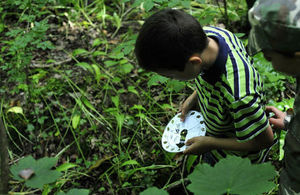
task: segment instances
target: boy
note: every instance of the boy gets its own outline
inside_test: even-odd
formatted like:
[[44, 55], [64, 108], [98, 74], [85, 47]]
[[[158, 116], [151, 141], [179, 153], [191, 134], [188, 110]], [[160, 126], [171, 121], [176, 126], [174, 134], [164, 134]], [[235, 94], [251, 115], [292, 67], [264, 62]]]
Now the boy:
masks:
[[207, 129], [207, 136], [197, 137], [190, 139], [185, 144], [189, 146], [184, 152], [184, 154], [201, 154], [206, 153], [204, 159], [213, 166], [219, 159], [224, 158], [228, 155], [235, 155], [243, 157], [247, 157], [254, 163], [263, 162], [267, 148], [273, 144], [273, 133], [264, 111], [264, 104], [262, 90], [262, 84], [258, 74], [253, 67], [247, 54], [240, 40], [230, 32], [220, 28], [212, 27], [206, 27], [202, 28], [198, 21], [188, 14], [182, 11], [171, 9], [166, 9], [156, 13], [147, 19], [140, 30], [136, 43], [135, 52], [138, 62], [144, 69], [156, 72], [161, 75], [171, 78], [182, 80], [186, 80], [195, 79], [196, 85], [196, 90], [184, 103], [182, 109], [182, 119], [184, 120], [185, 113], [195, 104], [198, 98], [201, 113], [204, 118]]
[[249, 12], [249, 20], [252, 26], [249, 38], [249, 50], [252, 55], [262, 50], [266, 59], [272, 62], [274, 69], [297, 78], [297, 92], [294, 105], [294, 115], [291, 120], [290, 116], [273, 107], [267, 107], [267, 111], [275, 113], [275, 118], [270, 118], [270, 122], [275, 128], [288, 130], [285, 138], [284, 151], [284, 165], [280, 173], [280, 190], [279, 194], [300, 194], [300, 108], [300, 78], [300, 22], [300, 0], [275, 0], [271, 1], [263, 0], [259, 0]]

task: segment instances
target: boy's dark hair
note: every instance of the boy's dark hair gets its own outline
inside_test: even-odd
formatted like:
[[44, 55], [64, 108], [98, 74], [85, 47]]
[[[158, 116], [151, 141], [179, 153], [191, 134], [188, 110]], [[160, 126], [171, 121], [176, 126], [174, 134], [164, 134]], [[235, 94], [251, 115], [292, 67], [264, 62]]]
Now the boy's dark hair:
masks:
[[154, 14], [147, 19], [143, 25], [139, 33], [135, 46], [135, 52], [139, 65], [146, 70], [155, 71], [162, 69], [184, 71], [185, 66], [190, 56], [196, 53], [201, 53], [207, 46], [208, 42], [207, 37], [200, 24], [194, 17], [180, 10], [168, 9], [164, 9]]

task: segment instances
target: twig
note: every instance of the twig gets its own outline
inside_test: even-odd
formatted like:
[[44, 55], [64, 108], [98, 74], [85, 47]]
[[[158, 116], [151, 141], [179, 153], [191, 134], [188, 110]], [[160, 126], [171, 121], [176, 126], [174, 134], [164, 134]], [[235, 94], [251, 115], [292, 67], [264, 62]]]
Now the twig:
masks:
[[72, 61], [72, 58], [67, 58], [67, 59], [62, 61], [50, 63], [51, 64], [41, 64], [35, 63], [35, 61], [32, 62], [34, 63], [31, 63], [30, 67], [33, 68], [49, 68], [54, 66], [58, 66]]
[[188, 157], [186, 154], [184, 157], [183, 165], [182, 163], [182, 169], [180, 173], [181, 175], [181, 183], [186, 194], [188, 195], [188, 193], [186, 187], [185, 188], [186, 185], [184, 181], [183, 175], [184, 173], [186, 161]]
[[227, 5], [227, 4], [226, 0], [223, 0], [224, 8], [224, 13], [222, 12], [221, 7], [219, 3], [219, 0], [216, 0], [216, 2], [221, 13], [225, 19], [225, 25], [227, 29], [228, 27], [228, 22], [229, 24], [228, 20]]
[[165, 188], [166, 191], [170, 191], [170, 190], [179, 186], [183, 184], [183, 182], [185, 186], [186, 185], [190, 183], [190, 180], [187, 178], [183, 178], [185, 179], [181, 179], [170, 184]]

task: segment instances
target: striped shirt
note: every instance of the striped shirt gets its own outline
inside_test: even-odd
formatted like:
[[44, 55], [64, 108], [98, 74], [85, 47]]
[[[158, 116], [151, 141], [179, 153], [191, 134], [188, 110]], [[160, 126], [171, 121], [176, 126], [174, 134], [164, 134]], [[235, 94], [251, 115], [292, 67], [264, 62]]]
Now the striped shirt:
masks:
[[[265, 102], [262, 83], [259, 75], [253, 66], [247, 53], [241, 41], [232, 33], [224, 29], [209, 26], [203, 28], [207, 36], [217, 41], [219, 45], [219, 53], [215, 63], [209, 70], [200, 75], [195, 79], [200, 109], [203, 115], [207, 129], [207, 135], [220, 138], [230, 138], [235, 137], [240, 142], [244, 142], [252, 139], [266, 129], [269, 124], [265, 112]], [[251, 152], [243, 152], [220, 150], [211, 151], [215, 160], [223, 159], [228, 154], [244, 157], [248, 157], [253, 163], [263, 162], [266, 150]]]

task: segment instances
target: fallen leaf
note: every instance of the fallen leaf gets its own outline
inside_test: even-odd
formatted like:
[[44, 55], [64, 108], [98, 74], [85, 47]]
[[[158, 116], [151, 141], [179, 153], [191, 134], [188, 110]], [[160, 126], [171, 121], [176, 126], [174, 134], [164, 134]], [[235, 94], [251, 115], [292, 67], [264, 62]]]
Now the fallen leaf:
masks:
[[96, 163], [89, 167], [91, 168], [88, 169], [88, 173], [89, 172], [98, 167], [105, 161], [110, 159], [114, 157], [115, 156], [117, 155], [112, 155], [110, 156], [106, 156], [103, 158], [96, 161]]

